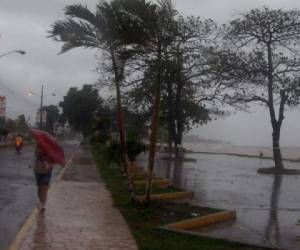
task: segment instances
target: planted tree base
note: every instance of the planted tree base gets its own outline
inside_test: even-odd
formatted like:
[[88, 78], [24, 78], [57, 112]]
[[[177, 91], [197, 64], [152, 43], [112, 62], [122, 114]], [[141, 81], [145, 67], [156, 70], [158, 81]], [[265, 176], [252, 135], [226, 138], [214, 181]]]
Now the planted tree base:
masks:
[[[193, 193], [191, 192], [186, 191], [183, 191], [179, 192], [164, 193], [158, 194], [151, 194], [150, 199], [151, 201], [158, 200], [169, 200], [184, 199], [189, 198], [193, 196]], [[135, 198], [137, 202], [145, 202], [145, 196], [143, 195], [139, 195], [141, 196], [136, 196]]]
[[216, 224], [222, 222], [236, 219], [236, 211], [230, 211], [226, 210], [224, 211], [218, 212], [202, 216], [199, 216], [195, 218], [187, 219], [172, 223], [165, 226], [164, 227], [168, 229], [183, 230], [189, 230], [197, 228], [202, 228], [207, 226]]
[[[171, 185], [171, 180], [167, 179], [155, 179], [152, 181], [152, 185], [157, 186], [163, 187]], [[136, 180], [135, 182], [134, 180], [134, 185], [142, 186], [146, 186], [147, 185], [147, 181], [143, 180]]]
[[278, 169], [274, 167], [269, 167], [271, 168], [261, 168], [257, 170], [257, 173], [262, 174], [277, 174], [294, 175], [298, 175], [300, 174], [300, 170], [294, 169]]

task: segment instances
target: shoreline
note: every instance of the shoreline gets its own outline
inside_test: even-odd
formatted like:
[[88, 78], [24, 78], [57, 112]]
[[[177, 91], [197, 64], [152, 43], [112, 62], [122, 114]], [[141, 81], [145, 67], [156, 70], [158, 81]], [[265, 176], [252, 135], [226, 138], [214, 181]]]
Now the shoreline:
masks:
[[[249, 158], [266, 159], [272, 160], [274, 158], [269, 156], [264, 156], [262, 157], [249, 154], [230, 153], [226, 152], [220, 152], [202, 151], [197, 151], [185, 150], [185, 153], [192, 154], [206, 154], [223, 155], [235, 156]], [[284, 158], [283, 156], [283, 161], [296, 162], [300, 162], [300, 159]]]
[[[191, 153], [191, 154], [195, 153], [204, 154], [218, 154], [234, 156], [262, 159], [266, 159], [273, 160], [273, 151], [272, 147], [256, 146], [258, 147], [252, 146], [239, 146], [220, 144], [200, 144], [202, 143], [196, 144], [187, 143], [183, 145], [183, 147], [186, 153]], [[282, 157], [283, 161], [296, 162], [300, 162], [300, 147], [281, 147]]]

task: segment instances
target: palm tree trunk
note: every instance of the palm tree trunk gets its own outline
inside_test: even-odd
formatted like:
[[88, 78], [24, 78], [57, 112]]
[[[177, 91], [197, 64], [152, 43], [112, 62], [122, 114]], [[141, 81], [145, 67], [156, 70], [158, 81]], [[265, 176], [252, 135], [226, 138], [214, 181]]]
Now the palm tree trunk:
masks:
[[125, 133], [124, 124], [124, 120], [122, 107], [121, 100], [119, 82], [118, 84], [116, 80], [116, 87], [117, 105], [117, 116], [119, 131], [119, 137], [120, 141], [122, 158], [124, 163], [124, 167], [123, 170], [127, 175], [128, 169], [128, 167], [126, 163], [125, 165], [125, 160], [127, 151], [126, 144]]
[[115, 76], [116, 93], [117, 103], [117, 116], [119, 131], [120, 139], [121, 151], [121, 155], [123, 170], [127, 177], [128, 181], [128, 187], [130, 194], [132, 203], [134, 201], [135, 193], [134, 195], [133, 183], [130, 166], [127, 154], [126, 140], [125, 137], [124, 120], [122, 106], [121, 100], [120, 85], [120, 79], [117, 66], [114, 50], [112, 47], [110, 51], [111, 53], [112, 63]]
[[161, 45], [158, 46], [157, 57], [157, 77], [155, 85], [155, 91], [154, 104], [151, 122], [151, 129], [149, 137], [149, 149], [148, 170], [148, 181], [146, 187], [145, 196], [145, 200], [148, 205], [150, 204], [150, 199], [152, 183], [154, 166], [156, 146], [156, 142], [157, 132], [159, 124], [160, 101], [161, 83]]

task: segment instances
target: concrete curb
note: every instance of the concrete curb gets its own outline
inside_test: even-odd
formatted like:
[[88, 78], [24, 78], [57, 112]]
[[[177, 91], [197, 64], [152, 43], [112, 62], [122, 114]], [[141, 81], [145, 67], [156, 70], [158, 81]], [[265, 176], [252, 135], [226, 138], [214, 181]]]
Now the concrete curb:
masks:
[[[165, 193], [159, 194], [153, 194], [150, 196], [150, 200], [171, 200], [180, 199], [189, 198], [193, 196], [193, 193], [188, 191], [184, 191], [180, 192]], [[136, 201], [140, 202], [144, 202], [145, 200], [145, 196], [143, 195], [139, 196], [137, 196], [135, 197]]]
[[[171, 184], [171, 180], [167, 179], [161, 179], [156, 180], [153, 180], [152, 183], [153, 186], [158, 186], [162, 187], [169, 186]], [[147, 181], [143, 180], [137, 180], [133, 182], [134, 185], [141, 186], [145, 186], [147, 183]]]
[[[28, 218], [21, 227], [17, 234], [16, 235], [15, 239], [10, 245], [7, 250], [18, 250], [22, 242], [26, 236], [32, 225], [33, 225], [34, 219], [38, 213], [38, 212], [37, 208], [33, 208], [33, 209]], [[56, 183], [61, 179], [67, 167], [68, 167], [72, 160], [76, 151], [80, 146], [80, 143], [78, 146], [74, 148], [73, 152], [71, 153], [69, 158], [65, 166], [61, 171], [60, 173], [56, 178], [50, 187], [48, 192], [49, 194], [50, 195], [52, 191], [55, 187]]]
[[38, 212], [37, 208], [34, 208], [31, 213], [30, 215], [26, 221], [22, 226], [18, 232], [15, 239], [9, 247], [8, 250], [18, 250], [19, 247], [25, 237], [27, 233], [30, 229], [33, 223], [35, 217], [37, 216]]
[[248, 242], [238, 241], [234, 240], [234, 241], [226, 239], [219, 237], [212, 237], [202, 233], [193, 231], [192, 228], [201, 228], [218, 223], [236, 219], [236, 211], [225, 210], [220, 212], [199, 217], [185, 220], [174, 223], [168, 224], [157, 228], [160, 229], [170, 231], [177, 233], [180, 233], [204, 238], [222, 240], [228, 242], [236, 243], [248, 246], [261, 247], [261, 248], [277, 250], [284, 250], [281, 248], [274, 247], [261, 244], [251, 244]]
[[165, 225], [165, 226], [158, 227], [158, 229], [170, 231], [172, 232], [185, 234], [204, 238], [218, 240], [222, 240], [228, 242], [236, 243], [248, 246], [266, 248], [264, 249], [283, 250], [282, 248], [279, 248], [262, 244], [253, 244], [246, 242], [235, 240], [231, 240], [225, 239], [221, 237], [213, 237], [199, 232], [193, 231], [193, 228], [201, 228], [218, 223], [236, 219], [236, 211], [225, 210], [223, 211], [195, 218], [181, 221]]
[[194, 228], [201, 228], [210, 225], [230, 220], [235, 220], [236, 218], [236, 211], [229, 211], [225, 210], [227, 211], [223, 211], [195, 218], [189, 219], [166, 225], [164, 226], [167, 228], [171, 229], [175, 229], [186, 230]]

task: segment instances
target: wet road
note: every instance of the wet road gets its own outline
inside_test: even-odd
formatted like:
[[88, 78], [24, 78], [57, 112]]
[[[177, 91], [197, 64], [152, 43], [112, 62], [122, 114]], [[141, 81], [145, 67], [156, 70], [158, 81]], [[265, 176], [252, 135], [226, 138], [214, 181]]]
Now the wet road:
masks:
[[[300, 200], [299, 196], [300, 184], [300, 176], [294, 175], [286, 175], [280, 176], [256, 174], [257, 169], [263, 167], [269, 167], [273, 166], [273, 162], [268, 160], [222, 155], [196, 154], [188, 154], [184, 157], [196, 159], [193, 161], [189, 161], [183, 163], [159, 159], [156, 163], [156, 174], [160, 176], [172, 179], [174, 184], [180, 187], [194, 192], [194, 198], [193, 203], [201, 206], [205, 206], [228, 209], [235, 209], [237, 212], [237, 221], [233, 223], [221, 224], [218, 226], [209, 227], [204, 230], [199, 230], [199, 232], [205, 235], [245, 242], [257, 244], [265, 244], [271, 246], [281, 247], [285, 249], [300, 249], [300, 242], [296, 242], [296, 236], [300, 236], [300, 226], [294, 225], [300, 218]], [[291, 168], [300, 169], [300, 163], [285, 162], [285, 168]], [[139, 161], [144, 165], [144, 157], [140, 157]]]
[[[17, 155], [13, 149], [0, 149], [0, 226], [0, 249], [6, 249], [14, 239], [16, 234], [37, 203], [36, 189], [34, 176], [31, 168], [28, 167], [33, 163], [34, 150], [34, 146], [25, 146], [21, 155]], [[77, 142], [71, 141], [62, 143], [67, 157], [69, 156]], [[52, 181], [53, 181], [62, 168], [60, 167], [55, 167], [53, 173]]]

